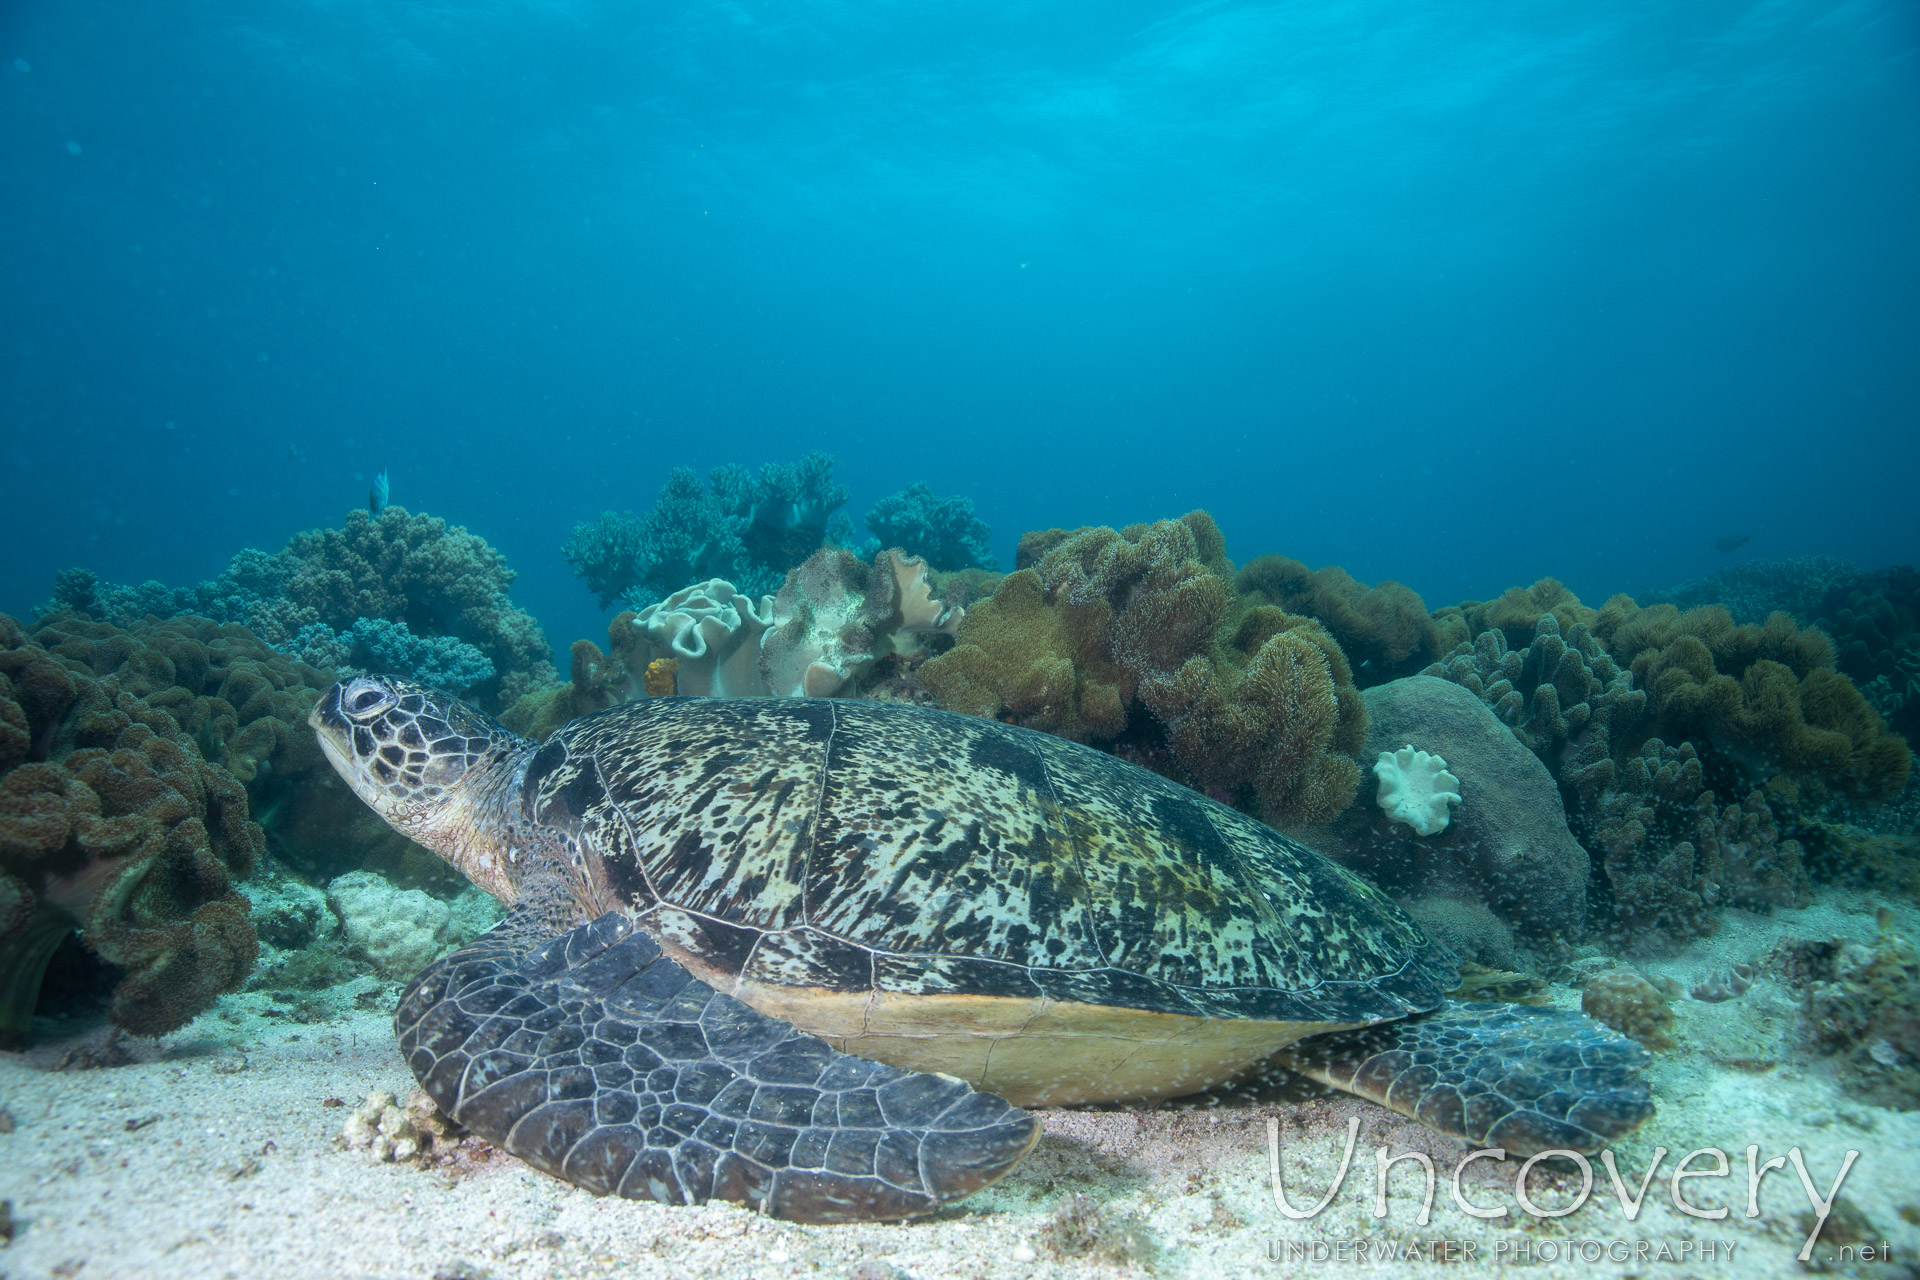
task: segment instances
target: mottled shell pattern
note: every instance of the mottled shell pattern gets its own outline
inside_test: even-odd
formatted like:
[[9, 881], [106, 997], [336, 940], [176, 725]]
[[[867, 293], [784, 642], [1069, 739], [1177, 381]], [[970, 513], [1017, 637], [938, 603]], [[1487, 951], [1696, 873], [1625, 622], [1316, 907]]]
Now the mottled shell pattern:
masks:
[[1099, 751], [1015, 726], [916, 707], [855, 700], [658, 698], [624, 704], [565, 726], [529, 762], [522, 791], [525, 817], [571, 836], [594, 904], [648, 915], [663, 942], [699, 972], [811, 990], [1014, 996], [1208, 1017], [1332, 1023], [1379, 1022], [1438, 1007], [1457, 975], [1453, 956], [1361, 879], [1240, 812]]

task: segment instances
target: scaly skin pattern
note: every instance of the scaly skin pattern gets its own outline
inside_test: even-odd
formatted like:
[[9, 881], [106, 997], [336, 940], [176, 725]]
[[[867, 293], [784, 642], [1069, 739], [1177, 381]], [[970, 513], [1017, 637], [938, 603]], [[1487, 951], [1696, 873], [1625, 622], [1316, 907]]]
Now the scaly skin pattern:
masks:
[[1365, 1097], [1444, 1133], [1523, 1157], [1554, 1149], [1591, 1154], [1634, 1130], [1654, 1113], [1648, 1087], [1639, 1073], [1652, 1062], [1650, 1052], [1634, 1041], [1571, 1010], [1489, 1003], [1459, 1003], [1419, 1017], [1303, 1040], [1277, 1054], [1280, 1064], [1336, 1088]]
[[544, 942], [541, 923], [521, 911], [496, 930], [429, 967], [404, 991], [395, 1019], [403, 1054], [428, 1094], [454, 1120], [535, 1167], [596, 1193], [682, 1204], [729, 1200], [790, 1220], [821, 1223], [891, 1219], [925, 1214], [998, 1180], [1032, 1147], [1040, 1131], [1035, 1117], [951, 1078], [908, 1072], [844, 1054], [695, 980], [617, 911]]

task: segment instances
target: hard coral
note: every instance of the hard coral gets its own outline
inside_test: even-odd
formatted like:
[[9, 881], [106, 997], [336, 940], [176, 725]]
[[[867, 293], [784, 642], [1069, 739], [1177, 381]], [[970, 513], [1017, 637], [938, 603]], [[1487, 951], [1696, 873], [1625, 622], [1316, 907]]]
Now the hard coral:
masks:
[[1422, 674], [1378, 685], [1361, 693], [1367, 709], [1366, 752], [1378, 756], [1414, 740], [1444, 756], [1463, 802], [1442, 831], [1424, 837], [1389, 819], [1377, 802], [1376, 779], [1363, 776], [1357, 802], [1324, 829], [1305, 834], [1308, 843], [1366, 875], [1398, 897], [1418, 918], [1444, 925], [1441, 933], [1476, 960], [1509, 964], [1515, 934], [1532, 946], [1548, 947], [1580, 937], [1586, 919], [1590, 858], [1571, 833], [1556, 785], [1543, 764], [1494, 718], [1486, 704], [1460, 685]]
[[[11, 728], [0, 794], [0, 968], [7, 976], [0, 1005], [0, 1041], [24, 1042], [41, 978], [58, 941], [75, 928], [99, 956], [124, 972], [111, 997], [110, 1015], [119, 1026], [147, 1035], [173, 1030], [244, 979], [258, 951], [246, 899], [233, 890], [233, 881], [254, 869], [264, 846], [260, 828], [249, 821], [246, 793], [232, 773], [206, 760], [170, 714], [133, 691], [134, 680], [96, 676], [27, 636], [12, 619], [0, 614], [0, 717]], [[152, 660], [137, 665], [153, 676]], [[120, 645], [132, 658], [139, 646]]]
[[1238, 592], [1251, 603], [1269, 603], [1289, 613], [1311, 617], [1323, 625], [1350, 658], [1358, 685], [1362, 688], [1413, 673], [1441, 656], [1466, 638], [1462, 623], [1436, 620], [1413, 590], [1391, 579], [1369, 588], [1337, 566], [1312, 571], [1299, 561], [1279, 555], [1266, 555], [1249, 562], [1238, 574]]
[[702, 580], [725, 579], [749, 596], [771, 593], [788, 570], [798, 565], [822, 545], [835, 510], [847, 501], [847, 488], [832, 481], [832, 457], [815, 450], [795, 464], [765, 464], [756, 475], [732, 463], [712, 470], [704, 486], [692, 468], [674, 468], [645, 518], [603, 512], [595, 521], [577, 525], [562, 551], [569, 563], [596, 593], [603, 608], [621, 598], [640, 608]]
[[[197, 617], [246, 627], [253, 636], [286, 652], [331, 661], [344, 657], [356, 663], [405, 655], [404, 662], [431, 658], [436, 675], [470, 680], [469, 695], [492, 709], [509, 705], [522, 693], [554, 683], [547, 641], [530, 615], [512, 604], [507, 594], [515, 576], [498, 551], [465, 528], [389, 506], [376, 515], [360, 509], [350, 513], [343, 528], [298, 532], [279, 553], [241, 551], [220, 577], [186, 589], [169, 589], [157, 583], [98, 589], [84, 616], [130, 630], [146, 620]], [[383, 624], [376, 631], [354, 630], [366, 621]], [[481, 661], [492, 665], [491, 675], [478, 676]]]
[[936, 499], [925, 482], [917, 482], [905, 490], [883, 497], [867, 513], [863, 521], [883, 547], [896, 547], [908, 554], [923, 557], [935, 570], [954, 571], [970, 568], [993, 569], [997, 566], [988, 548], [990, 529], [975, 516], [972, 500], [958, 496]]

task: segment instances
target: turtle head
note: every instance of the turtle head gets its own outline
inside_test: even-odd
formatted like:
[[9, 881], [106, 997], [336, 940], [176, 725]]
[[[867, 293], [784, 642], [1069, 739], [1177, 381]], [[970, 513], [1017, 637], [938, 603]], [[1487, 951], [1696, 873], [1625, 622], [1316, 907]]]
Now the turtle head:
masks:
[[515, 898], [505, 807], [520, 764], [534, 746], [477, 709], [443, 692], [392, 675], [365, 675], [339, 681], [322, 695], [308, 717], [325, 755], [357, 795], [397, 830], [437, 853], [483, 889], [510, 904]]

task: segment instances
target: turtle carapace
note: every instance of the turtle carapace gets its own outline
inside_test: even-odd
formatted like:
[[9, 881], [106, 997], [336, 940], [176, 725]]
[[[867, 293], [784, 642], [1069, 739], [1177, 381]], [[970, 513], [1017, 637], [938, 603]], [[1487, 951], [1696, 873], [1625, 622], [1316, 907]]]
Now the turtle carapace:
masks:
[[682, 1204], [724, 1199], [804, 1222], [900, 1218], [930, 1212], [1003, 1176], [1037, 1140], [1039, 1123], [1021, 1107], [1173, 1097], [1229, 1082], [1270, 1058], [1484, 1147], [1592, 1152], [1651, 1115], [1641, 1046], [1569, 1010], [1448, 1002], [1459, 973], [1453, 956], [1361, 878], [1240, 812], [1102, 752], [1036, 732], [925, 707], [853, 700], [660, 698], [629, 702], [567, 724], [543, 744], [524, 740], [456, 699], [398, 678], [366, 675], [335, 684], [310, 715], [326, 755], [368, 805], [513, 909], [497, 928], [425, 969], [403, 993], [395, 1023], [409, 1066], [444, 1113], [535, 1166], [594, 1191]]

